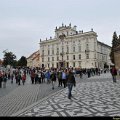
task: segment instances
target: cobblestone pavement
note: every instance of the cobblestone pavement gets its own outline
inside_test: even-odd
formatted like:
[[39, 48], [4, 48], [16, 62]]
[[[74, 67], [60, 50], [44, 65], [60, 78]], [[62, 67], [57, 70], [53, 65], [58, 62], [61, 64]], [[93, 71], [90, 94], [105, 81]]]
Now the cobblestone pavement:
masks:
[[0, 91], [0, 116], [9, 116], [14, 113], [15, 113], [20, 110], [27, 107], [41, 99], [49, 95], [50, 94], [51, 94], [64, 88], [62, 87], [58, 87], [57, 84], [58, 84], [56, 81], [55, 88], [56, 89], [52, 90], [52, 86], [53, 85], [44, 83], [40, 84], [33, 84], [32, 86], [30, 79], [28, 79], [23, 87], [22, 83], [19, 87], [16, 83], [12, 84], [8, 80], [7, 87], [5, 88], [1, 88]]
[[[11, 80], [7, 80], [6, 87], [6, 88], [1, 87], [3, 88], [0, 88], [0, 98], [8, 94], [12, 91], [18, 87], [18, 83], [17, 85], [15, 79], [13, 81], [13, 84], [11, 84]], [[30, 78], [27, 74], [27, 79], [25, 84], [30, 84], [31, 83]], [[2, 85], [3, 87], [3, 82]]]
[[14, 116], [85, 116], [89, 117], [98, 116], [120, 116], [120, 81], [118, 80], [117, 79], [117, 83], [113, 83], [111, 76], [109, 73], [98, 76], [96, 76], [83, 81], [77, 84], [75, 88], [74, 86], [72, 93], [73, 97], [72, 96], [71, 100], [67, 98], [67, 94], [68, 90], [67, 88], [61, 90], [44, 98], [30, 106], [14, 114], [11, 115]]

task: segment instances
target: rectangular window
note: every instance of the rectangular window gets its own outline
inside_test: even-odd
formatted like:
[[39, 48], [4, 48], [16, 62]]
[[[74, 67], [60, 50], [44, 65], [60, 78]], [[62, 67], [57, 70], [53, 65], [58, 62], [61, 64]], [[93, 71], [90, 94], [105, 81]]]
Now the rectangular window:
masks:
[[75, 62], [73, 62], [73, 67], [75, 67]]
[[79, 62], [79, 67], [81, 67], [81, 62]]
[[67, 53], [69, 53], [69, 47], [67, 45]]
[[59, 48], [57, 48], [57, 54], [59, 54]]
[[86, 50], [89, 50], [89, 46], [90, 45], [86, 44]]
[[57, 60], [58, 62], [59, 58], [57, 55]]
[[79, 56], [79, 59], [81, 59], [81, 53]]
[[54, 50], [52, 50], [52, 55], [54, 55]]
[[49, 69], [49, 65], [48, 63], [48, 67]]
[[69, 60], [69, 56], [67, 54], [67, 60]]
[[73, 60], [75, 60], [75, 55], [73, 55]]
[[44, 62], [44, 58], [42, 58], [42, 62]]
[[50, 59], [48, 56], [48, 61], [49, 63]]
[[78, 49], [80, 53], [81, 51], [81, 46], [78, 46]]
[[42, 55], [44, 55], [44, 50], [42, 50]]
[[89, 54], [86, 54], [86, 59], [89, 59]]
[[96, 60], [96, 54], [95, 52], [94, 57]]
[[54, 61], [54, 57], [52, 57], [52, 61]]
[[54, 68], [54, 64], [52, 64], [53, 69]]
[[64, 52], [64, 47], [62, 45], [62, 52]]
[[50, 50], [48, 50], [48, 55], [50, 55]]
[[75, 47], [73, 47], [73, 52], [75, 52]]

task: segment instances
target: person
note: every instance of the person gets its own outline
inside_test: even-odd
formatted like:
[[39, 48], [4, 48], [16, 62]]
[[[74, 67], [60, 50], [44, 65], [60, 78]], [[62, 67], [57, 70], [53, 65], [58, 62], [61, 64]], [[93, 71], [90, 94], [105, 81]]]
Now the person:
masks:
[[38, 72], [35, 72], [35, 84], [38, 83]]
[[58, 76], [58, 87], [62, 86], [62, 73], [59, 69]]
[[20, 85], [21, 77], [21, 73], [19, 72], [17, 76], [18, 84], [19, 85]]
[[120, 67], [118, 70], [119, 75], [120, 77]]
[[10, 76], [11, 80], [11, 84], [13, 84], [13, 79], [14, 77], [12, 73]]
[[41, 71], [39, 71], [38, 74], [38, 83], [41, 84]]
[[66, 78], [67, 76], [66, 71], [65, 69], [62, 73], [62, 81], [65, 89], [66, 85]]
[[81, 68], [79, 71], [80, 78], [82, 79], [83, 74]]
[[32, 84], [34, 84], [35, 74], [34, 70], [32, 70], [31, 73], [31, 78]]
[[114, 65], [111, 70], [112, 78], [113, 78], [113, 82], [116, 82], [117, 70]]
[[22, 81], [23, 85], [24, 85], [26, 78], [26, 74], [23, 73], [22, 76]]
[[41, 73], [41, 81], [42, 83], [45, 82], [45, 75], [43, 71]]
[[72, 95], [72, 93], [71, 95], [72, 90], [73, 85], [75, 88], [76, 84], [76, 83], [74, 75], [71, 69], [70, 69], [67, 76], [67, 80], [68, 92], [68, 99], [71, 99]]
[[7, 76], [7, 74], [5, 72], [3, 75], [3, 88], [6, 88]]
[[52, 84], [52, 89], [54, 89], [54, 85], [56, 80], [56, 73], [53, 71], [52, 70], [50, 77]]
[[2, 88], [2, 87], [3, 75], [1, 71], [0, 72], [0, 88]]
[[51, 83], [50, 82], [50, 74], [49, 70], [48, 70], [45, 75], [47, 79], [47, 84]]

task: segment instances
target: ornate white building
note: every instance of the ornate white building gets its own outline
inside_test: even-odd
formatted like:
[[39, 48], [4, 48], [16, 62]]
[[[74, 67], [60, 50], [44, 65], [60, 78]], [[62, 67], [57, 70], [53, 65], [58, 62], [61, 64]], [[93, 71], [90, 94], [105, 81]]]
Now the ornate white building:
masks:
[[55, 32], [55, 36], [54, 38], [50, 37], [51, 38], [47, 40], [47, 39], [42, 41], [40, 40], [40, 63], [40, 67], [50, 68], [52, 67], [56, 68], [63, 67], [74, 67], [79, 68], [77, 67], [84, 68], [96, 68], [94, 67], [104, 68], [104, 64], [110, 65], [111, 63], [109, 55], [111, 50], [111, 47], [105, 44], [98, 41], [97, 38], [97, 33], [93, 31], [93, 29], [91, 29], [91, 31], [86, 32], [80, 31], [79, 32], [76, 30], [76, 26], [71, 27], [71, 24], [68, 26], [62, 24], [62, 26], [58, 28], [56, 26]]

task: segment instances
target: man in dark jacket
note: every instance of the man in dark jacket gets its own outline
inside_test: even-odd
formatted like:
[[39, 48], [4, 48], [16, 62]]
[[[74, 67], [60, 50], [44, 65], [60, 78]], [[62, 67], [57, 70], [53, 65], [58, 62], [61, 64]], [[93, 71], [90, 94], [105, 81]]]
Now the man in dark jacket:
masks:
[[56, 80], [56, 73], [53, 71], [52, 70], [50, 77], [52, 84], [52, 89], [54, 89], [54, 85]]
[[74, 86], [76, 86], [76, 83], [74, 75], [72, 71], [73, 70], [69, 70], [69, 72], [67, 76], [67, 80], [68, 92], [68, 98], [71, 99], [72, 95], [71, 93], [73, 85]]
[[113, 81], [114, 82], [116, 82], [117, 70], [114, 65], [110, 71], [112, 75]]

